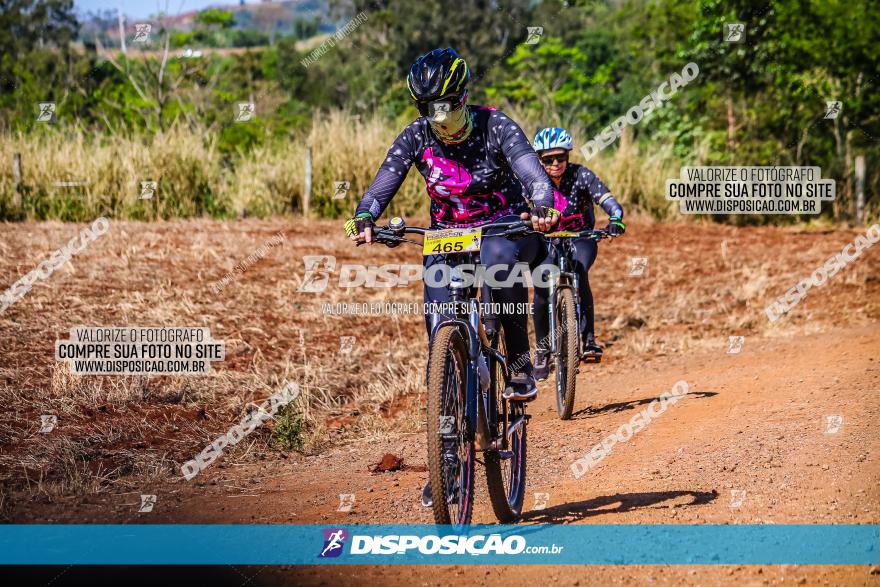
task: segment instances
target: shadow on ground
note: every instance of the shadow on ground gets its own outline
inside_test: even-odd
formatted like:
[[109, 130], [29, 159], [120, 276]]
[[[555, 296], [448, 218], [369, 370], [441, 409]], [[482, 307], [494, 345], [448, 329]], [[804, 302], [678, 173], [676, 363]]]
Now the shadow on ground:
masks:
[[[572, 419], [587, 418], [607, 412], [618, 412], [635, 409], [636, 407], [649, 404], [655, 401], [659, 401], [661, 397], [654, 397], [613, 403], [598, 407], [593, 407], [589, 406], [572, 414]], [[691, 392], [687, 394], [686, 398], [703, 398], [715, 396], [718, 392], [702, 391], [700, 392]]]
[[547, 523], [571, 523], [581, 519], [599, 515], [621, 513], [644, 508], [649, 508], [670, 500], [688, 496], [692, 498], [689, 503], [682, 504], [678, 507], [692, 507], [706, 504], [716, 499], [719, 494], [714, 490], [708, 492], [682, 490], [678, 491], [627, 493], [599, 497], [584, 501], [568, 503], [524, 513], [521, 519], [524, 522]]

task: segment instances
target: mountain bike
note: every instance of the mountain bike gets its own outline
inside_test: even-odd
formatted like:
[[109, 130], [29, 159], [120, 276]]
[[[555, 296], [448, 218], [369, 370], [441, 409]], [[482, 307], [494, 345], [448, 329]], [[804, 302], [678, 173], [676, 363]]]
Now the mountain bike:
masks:
[[573, 238], [586, 237], [600, 240], [611, 236], [605, 229], [593, 229], [579, 232], [561, 231], [545, 234], [552, 257], [555, 258], [559, 271], [558, 277], [550, 282], [548, 294], [549, 320], [549, 351], [555, 371], [557, 412], [560, 419], [567, 420], [571, 418], [576, 390], [576, 376], [579, 362], [581, 301], [579, 295], [579, 276], [571, 267], [571, 244]]
[[[534, 232], [529, 221], [497, 222], [474, 228], [434, 230], [418, 227], [407, 227], [401, 218], [393, 218], [388, 225], [374, 229], [374, 241], [393, 247], [406, 243], [421, 245], [425, 255], [441, 255], [454, 257], [447, 286], [454, 311], [434, 319], [430, 330], [427, 375], [428, 408], [427, 425], [428, 468], [432, 488], [433, 514], [436, 523], [459, 527], [469, 524], [472, 516], [476, 452], [483, 454], [490, 500], [496, 517], [503, 522], [514, 522], [521, 515], [526, 483], [526, 428], [529, 417], [522, 401], [504, 400], [501, 394], [510, 381], [511, 373], [497, 316], [481, 313], [481, 303], [491, 303], [491, 289], [467, 282], [456, 266], [465, 263], [479, 265], [479, 243], [486, 238], [518, 238]], [[422, 243], [405, 237], [409, 234], [423, 235]]]

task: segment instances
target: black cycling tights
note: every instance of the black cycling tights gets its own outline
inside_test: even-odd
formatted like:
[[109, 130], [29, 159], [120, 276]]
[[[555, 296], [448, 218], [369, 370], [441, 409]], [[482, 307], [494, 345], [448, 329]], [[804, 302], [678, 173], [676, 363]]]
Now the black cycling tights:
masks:
[[[581, 306], [580, 327], [581, 340], [586, 340], [586, 334], [594, 332], [594, 307], [593, 298], [588, 278], [588, 272], [597, 257], [598, 248], [595, 240], [586, 237], [572, 239], [572, 247], [571, 260], [573, 265], [572, 270], [579, 275], [579, 294]], [[534, 322], [536, 339], [538, 348], [549, 349], [549, 304], [547, 288], [535, 288], [534, 303]], [[556, 263], [555, 255], [551, 253], [543, 263]]]
[[[509, 363], [521, 367], [516, 370], [531, 374], [532, 365], [529, 356], [528, 319], [528, 295], [526, 285], [517, 279], [517, 283], [508, 287], [493, 288], [491, 292], [491, 302], [501, 304], [502, 311], [498, 317], [503, 328]], [[515, 240], [509, 240], [503, 237], [484, 237], [481, 244], [480, 263], [485, 267], [502, 266], [495, 275], [496, 280], [503, 281], [509, 277], [515, 263], [527, 263], [530, 270], [537, 266], [537, 262], [546, 256], [546, 246], [540, 236], [534, 234]], [[424, 299], [426, 303], [444, 303], [450, 300], [449, 290], [444, 286], [432, 286], [425, 282], [424, 287]], [[424, 257], [424, 268], [427, 276], [429, 268], [437, 264], [458, 265], [466, 255], [433, 255]], [[426, 317], [426, 326], [430, 335], [432, 320], [441, 319], [440, 315], [428, 313]], [[518, 220], [518, 217], [505, 217], [497, 221], [507, 221]]]

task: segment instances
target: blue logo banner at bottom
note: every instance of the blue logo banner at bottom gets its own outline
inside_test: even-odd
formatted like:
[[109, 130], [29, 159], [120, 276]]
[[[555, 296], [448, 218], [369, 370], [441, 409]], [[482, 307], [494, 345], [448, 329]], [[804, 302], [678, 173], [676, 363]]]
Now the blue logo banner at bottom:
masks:
[[880, 564], [880, 525], [517, 525], [474, 525], [458, 531], [448, 526], [422, 525], [57, 525], [0, 525], [0, 564], [176, 565], [181, 564], [698, 564]]

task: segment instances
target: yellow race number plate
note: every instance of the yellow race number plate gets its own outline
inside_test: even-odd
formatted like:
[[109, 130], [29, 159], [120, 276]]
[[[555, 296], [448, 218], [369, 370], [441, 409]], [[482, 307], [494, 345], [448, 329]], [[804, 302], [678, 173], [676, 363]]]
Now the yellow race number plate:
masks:
[[460, 229], [448, 229], [427, 231], [424, 236], [423, 247], [423, 251], [424, 255], [475, 252], [479, 251], [482, 236], [482, 232], [481, 228], [464, 228]]
[[550, 237], [576, 237], [580, 234], [576, 232], [566, 231], [557, 231], [559, 232], [547, 233], [546, 232], [545, 236]]

